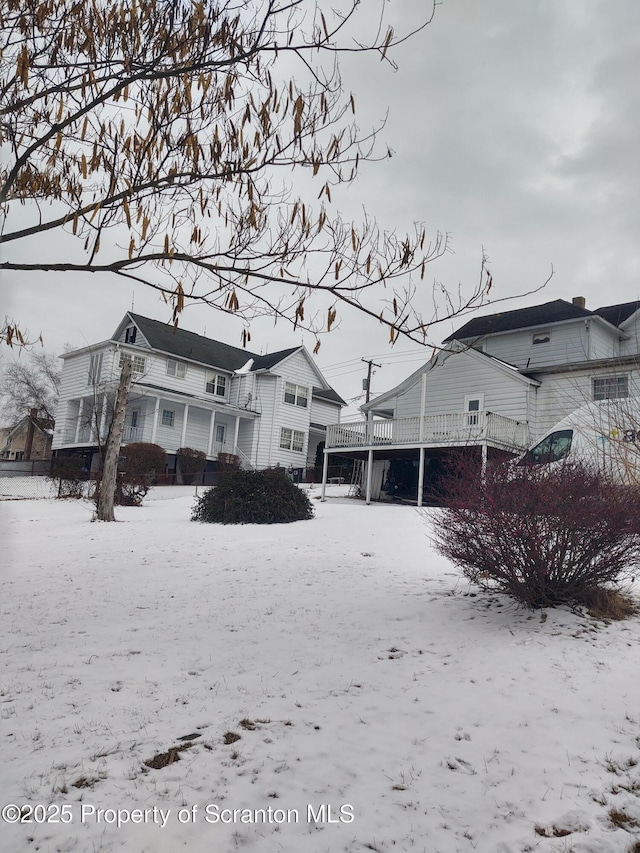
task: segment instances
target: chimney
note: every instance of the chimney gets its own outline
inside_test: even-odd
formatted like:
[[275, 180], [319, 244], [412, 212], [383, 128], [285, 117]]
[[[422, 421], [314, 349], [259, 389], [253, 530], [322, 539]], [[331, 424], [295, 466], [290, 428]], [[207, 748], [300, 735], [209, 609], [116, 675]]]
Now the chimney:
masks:
[[583, 309], [586, 308], [586, 301], [585, 297], [581, 296], [576, 296], [572, 298], [572, 304]]

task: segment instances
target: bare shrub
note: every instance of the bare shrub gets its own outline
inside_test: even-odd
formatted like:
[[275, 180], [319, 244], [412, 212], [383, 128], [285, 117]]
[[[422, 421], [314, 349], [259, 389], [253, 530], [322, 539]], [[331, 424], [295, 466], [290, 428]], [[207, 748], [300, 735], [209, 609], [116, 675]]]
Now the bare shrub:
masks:
[[81, 457], [65, 456], [57, 456], [52, 458], [50, 470], [48, 478], [57, 482], [57, 498], [82, 498], [84, 491], [84, 482], [87, 478], [84, 468], [84, 462]]
[[595, 591], [616, 588], [629, 572], [640, 563], [640, 538], [637, 534], [637, 504], [633, 492], [605, 480], [598, 473], [579, 465], [565, 464], [549, 470], [548, 466], [534, 466], [515, 469], [504, 465], [488, 469], [483, 479], [477, 467], [463, 459], [443, 486], [447, 506], [437, 512], [435, 543], [439, 552], [461, 567], [465, 576], [484, 589], [506, 593], [527, 606], [534, 608], [566, 604], [592, 604]]
[[187, 485], [195, 482], [196, 478], [200, 477], [205, 469], [206, 463], [206, 454], [199, 450], [187, 447], [177, 449], [177, 454], [179, 466], [182, 477], [183, 483]]
[[[166, 466], [166, 454], [163, 448], [158, 445], [151, 443], [140, 442], [129, 444], [123, 447], [118, 465], [118, 469], [114, 499], [115, 505], [128, 506], [140, 506], [157, 475], [165, 472]], [[98, 503], [101, 483], [97, 482], [93, 496], [94, 500]]]

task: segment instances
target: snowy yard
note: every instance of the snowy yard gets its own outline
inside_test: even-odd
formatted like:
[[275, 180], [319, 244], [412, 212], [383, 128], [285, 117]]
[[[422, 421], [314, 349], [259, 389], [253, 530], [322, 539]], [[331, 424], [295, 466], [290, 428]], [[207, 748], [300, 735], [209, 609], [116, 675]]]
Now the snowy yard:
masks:
[[565, 610], [532, 613], [475, 590], [429, 546], [429, 513], [401, 506], [369, 506], [340, 496], [345, 490], [334, 486], [313, 521], [271, 527], [198, 525], [189, 521], [194, 489], [154, 489], [142, 509], [118, 509], [118, 524], [90, 523], [91, 505], [73, 501], [0, 501], [2, 585], [1, 704], [3, 804], [23, 806], [27, 822], [2, 826], [2, 851], [52, 853], [228, 853], [237, 849], [259, 853], [356, 853], [374, 851], [517, 853], [626, 853], [640, 847], [640, 619], [606, 625]]

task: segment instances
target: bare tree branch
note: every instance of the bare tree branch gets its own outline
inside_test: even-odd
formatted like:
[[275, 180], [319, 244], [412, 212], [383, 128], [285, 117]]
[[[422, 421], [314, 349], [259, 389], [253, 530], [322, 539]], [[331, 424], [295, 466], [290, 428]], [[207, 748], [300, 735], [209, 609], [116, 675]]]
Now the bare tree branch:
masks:
[[[356, 123], [356, 98], [343, 89], [339, 60], [344, 53], [373, 54], [388, 62], [393, 50], [429, 25], [436, 3], [429, 4], [421, 23], [398, 34], [386, 20], [386, 4], [380, 0], [377, 16], [352, 0], [340, 12], [321, 0], [294, 0], [280, 5], [272, 0], [125, 0], [121, 3], [79, 3], [74, 0], [0, 0], [1, 133], [11, 155], [0, 170], [1, 241], [6, 250], [0, 269], [17, 272], [61, 270], [77, 273], [108, 272], [140, 281], [160, 291], [172, 306], [174, 323], [188, 300], [239, 316], [247, 323], [266, 312], [318, 335], [336, 325], [338, 306], [351, 306], [387, 326], [392, 343], [400, 334], [424, 343], [431, 324], [487, 303], [491, 280], [485, 274], [469, 293], [444, 294], [447, 312], [436, 306], [423, 317], [425, 266], [447, 251], [447, 237], [437, 234], [431, 243], [419, 224], [407, 235], [382, 230], [368, 215], [355, 224], [330, 211], [337, 186], [353, 183], [363, 164], [390, 156], [376, 141], [382, 126], [362, 131]], [[76, 236], [82, 253], [61, 264], [47, 257], [49, 243], [34, 237], [64, 232]], [[7, 254], [28, 245], [29, 264]], [[11, 341], [11, 325], [3, 336]]]

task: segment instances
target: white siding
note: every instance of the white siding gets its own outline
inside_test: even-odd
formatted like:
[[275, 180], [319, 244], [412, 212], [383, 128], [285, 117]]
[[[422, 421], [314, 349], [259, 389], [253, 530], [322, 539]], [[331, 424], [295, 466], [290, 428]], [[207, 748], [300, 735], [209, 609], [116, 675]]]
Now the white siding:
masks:
[[257, 435], [259, 430], [259, 421], [251, 421], [242, 419], [240, 423], [237, 446], [241, 453], [255, 465], [255, 444], [254, 439]]
[[261, 416], [254, 433], [254, 444], [252, 450], [251, 457], [256, 467], [261, 468], [269, 467], [276, 462], [272, 457], [272, 431], [278, 430], [279, 436], [279, 425], [276, 419], [277, 395], [278, 380], [276, 376], [262, 375], [256, 378], [256, 398], [259, 402], [261, 412]]
[[211, 413], [210, 411], [190, 405], [188, 413], [186, 434], [184, 446], [190, 448], [208, 453], [209, 433], [210, 429]]
[[625, 334], [629, 336], [629, 340], [622, 341], [620, 347], [620, 355], [640, 354], [640, 311], [637, 311], [635, 317], [629, 318], [631, 321], [623, 330]]
[[[155, 442], [164, 448], [168, 453], [174, 453], [181, 445], [182, 424], [184, 405], [172, 401], [161, 399], [160, 404]], [[174, 423], [172, 427], [163, 425], [162, 420], [163, 410], [174, 411]]]
[[310, 416], [310, 422], [323, 425], [333, 424], [339, 422], [341, 405], [316, 398], [312, 400]]
[[[511, 376], [484, 357], [475, 355], [470, 352], [458, 352], [453, 354], [427, 372], [425, 415], [461, 412], [465, 410], [465, 397], [472, 395], [484, 395], [484, 410], [523, 422], [528, 421], [528, 408], [527, 403], [528, 385], [516, 376]], [[417, 376], [413, 386], [397, 398], [395, 418], [416, 417], [420, 415], [422, 384], [421, 376]]]
[[[587, 328], [583, 320], [561, 324], [550, 324], [546, 327], [517, 330], [507, 333], [489, 336], [486, 340], [485, 352], [522, 369], [532, 369], [539, 367], [583, 361], [588, 358], [589, 346]], [[533, 344], [533, 335], [548, 329], [550, 333], [550, 340], [546, 343]]]
[[599, 322], [590, 321], [589, 326], [589, 359], [592, 360], [612, 358], [619, 355], [619, 334], [613, 330], [609, 330]]
[[640, 365], [634, 368], [628, 365], [615, 366], [615, 359], [610, 368], [591, 369], [587, 366], [583, 369], [538, 376], [541, 381], [541, 385], [537, 392], [536, 417], [531, 429], [532, 441], [548, 432], [553, 425], [576, 409], [593, 399], [592, 386], [593, 379], [627, 374], [629, 378], [629, 396], [640, 396]]

